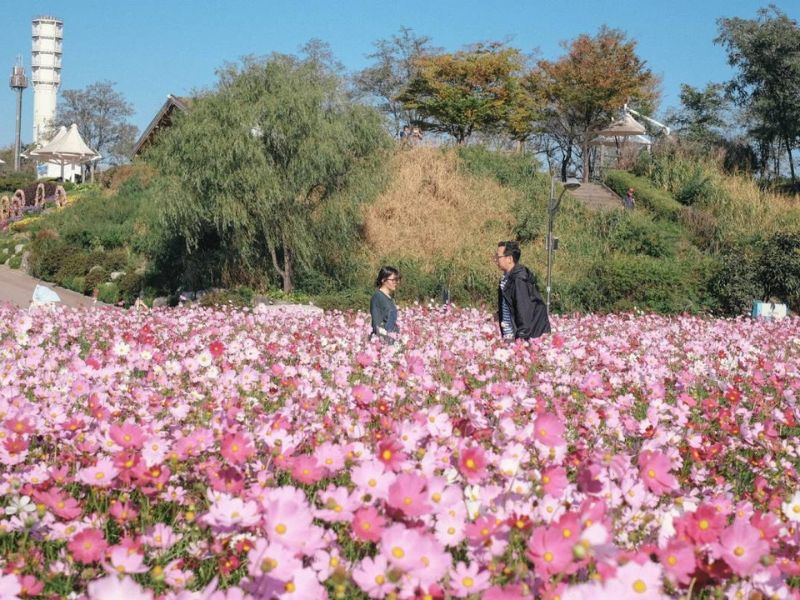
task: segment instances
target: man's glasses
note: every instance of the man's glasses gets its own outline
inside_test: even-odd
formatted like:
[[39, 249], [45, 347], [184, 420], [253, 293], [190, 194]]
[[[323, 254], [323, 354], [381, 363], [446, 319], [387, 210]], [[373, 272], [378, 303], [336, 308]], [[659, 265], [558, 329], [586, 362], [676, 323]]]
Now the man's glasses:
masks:
[[399, 282], [403, 279], [400, 277], [396, 277], [392, 278], [388, 278], [384, 281], [389, 282], [396, 281], [394, 282]]

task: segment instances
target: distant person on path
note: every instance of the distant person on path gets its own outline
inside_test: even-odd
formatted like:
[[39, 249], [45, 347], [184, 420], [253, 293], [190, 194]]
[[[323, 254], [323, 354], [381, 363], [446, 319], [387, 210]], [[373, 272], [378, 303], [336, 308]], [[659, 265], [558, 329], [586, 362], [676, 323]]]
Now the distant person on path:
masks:
[[374, 285], [378, 288], [371, 298], [370, 309], [372, 328], [370, 337], [377, 336], [383, 341], [394, 344], [394, 337], [399, 331], [397, 323], [398, 311], [395, 303], [392, 297], [401, 279], [399, 272], [396, 268], [389, 266], [383, 266], [379, 271]]
[[633, 188], [629, 188], [623, 202], [625, 209], [629, 210], [633, 210], [635, 207], [635, 199], [634, 194], [635, 190]]
[[497, 317], [503, 339], [508, 340], [536, 338], [551, 331], [546, 306], [536, 285], [535, 275], [526, 267], [518, 263], [522, 252], [517, 241], [500, 241], [493, 259], [503, 274], [499, 284]]

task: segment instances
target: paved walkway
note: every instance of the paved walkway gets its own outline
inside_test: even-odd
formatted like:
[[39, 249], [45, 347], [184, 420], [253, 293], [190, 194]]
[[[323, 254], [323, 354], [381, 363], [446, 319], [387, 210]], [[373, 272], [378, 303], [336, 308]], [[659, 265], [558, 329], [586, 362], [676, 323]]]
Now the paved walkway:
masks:
[[622, 209], [623, 205], [621, 200], [618, 196], [603, 185], [592, 183], [582, 183], [580, 188], [569, 192], [572, 196], [581, 201], [591, 210], [599, 210]]
[[34, 289], [37, 284], [45, 285], [57, 293], [64, 305], [72, 307], [91, 306], [95, 303], [92, 298], [77, 293], [36, 279], [17, 269], [12, 269], [5, 265], [0, 265], [0, 303], [9, 302], [23, 308], [27, 308], [30, 304]]

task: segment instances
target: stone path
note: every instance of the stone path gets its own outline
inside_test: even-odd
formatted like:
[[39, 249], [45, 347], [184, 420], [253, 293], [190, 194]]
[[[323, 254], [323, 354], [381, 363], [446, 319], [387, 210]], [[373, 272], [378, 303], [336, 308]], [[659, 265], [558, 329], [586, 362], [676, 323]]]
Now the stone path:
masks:
[[45, 285], [57, 293], [64, 305], [72, 307], [87, 306], [93, 306], [94, 302], [92, 298], [77, 293], [36, 279], [17, 269], [12, 269], [5, 265], [0, 265], [0, 303], [9, 302], [23, 308], [29, 307], [34, 289], [37, 284]]
[[569, 192], [573, 197], [581, 201], [591, 210], [600, 210], [623, 209], [622, 200], [612, 191], [603, 185], [592, 183], [582, 183], [580, 188]]

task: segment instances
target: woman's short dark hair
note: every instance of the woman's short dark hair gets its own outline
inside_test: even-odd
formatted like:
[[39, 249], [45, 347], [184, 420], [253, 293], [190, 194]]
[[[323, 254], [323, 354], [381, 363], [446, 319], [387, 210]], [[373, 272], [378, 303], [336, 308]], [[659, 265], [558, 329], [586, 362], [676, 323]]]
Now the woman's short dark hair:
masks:
[[518, 263], [521, 256], [521, 251], [519, 243], [516, 241], [502, 241], [498, 243], [498, 247], [504, 247], [504, 255], [512, 257], [515, 264]]
[[399, 272], [397, 268], [390, 266], [382, 266], [379, 271], [378, 275], [375, 282], [375, 287], [380, 288], [386, 280], [392, 276], [399, 276]]

